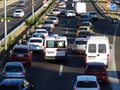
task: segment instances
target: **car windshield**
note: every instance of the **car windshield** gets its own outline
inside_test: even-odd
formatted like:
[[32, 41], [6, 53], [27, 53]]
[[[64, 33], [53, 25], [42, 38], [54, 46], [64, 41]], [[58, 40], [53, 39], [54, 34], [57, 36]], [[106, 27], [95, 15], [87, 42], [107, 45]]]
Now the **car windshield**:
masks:
[[90, 72], [104, 72], [105, 70], [104, 66], [88, 66], [87, 71]]
[[78, 82], [76, 87], [81, 88], [97, 88], [97, 85], [95, 81], [78, 81]]
[[28, 53], [28, 50], [26, 49], [14, 49], [14, 53]]
[[17, 86], [15, 85], [0, 85], [0, 90], [19, 90]]
[[6, 72], [21, 72], [22, 71], [22, 67], [20, 66], [7, 66], [5, 69]]

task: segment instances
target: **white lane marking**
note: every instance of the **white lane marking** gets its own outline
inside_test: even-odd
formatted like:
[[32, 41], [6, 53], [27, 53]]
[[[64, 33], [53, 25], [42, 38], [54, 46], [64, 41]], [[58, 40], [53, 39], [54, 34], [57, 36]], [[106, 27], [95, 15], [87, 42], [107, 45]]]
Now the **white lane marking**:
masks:
[[107, 72], [108, 74], [108, 79], [111, 85], [112, 89], [113, 90], [120, 90], [120, 83], [118, 79], [118, 76], [116, 70], [117, 72], [116, 68], [115, 57], [115, 44], [116, 34], [118, 29], [119, 23], [118, 24], [116, 27], [113, 39], [113, 43], [111, 51], [110, 50], [111, 59], [109, 63], [110, 65]]
[[63, 69], [63, 65], [60, 65], [59, 72], [59, 76], [62, 76]]

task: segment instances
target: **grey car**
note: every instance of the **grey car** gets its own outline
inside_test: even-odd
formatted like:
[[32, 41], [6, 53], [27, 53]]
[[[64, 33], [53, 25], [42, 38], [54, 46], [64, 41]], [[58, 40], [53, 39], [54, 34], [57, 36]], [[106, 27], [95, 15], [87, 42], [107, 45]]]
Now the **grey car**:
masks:
[[20, 78], [24, 78], [25, 77], [25, 73], [26, 73], [25, 69], [22, 63], [20, 62], [7, 62], [5, 65], [5, 66], [2, 72], [2, 76], [5, 78], [9, 78], [7, 77], [11, 78], [15, 77]]

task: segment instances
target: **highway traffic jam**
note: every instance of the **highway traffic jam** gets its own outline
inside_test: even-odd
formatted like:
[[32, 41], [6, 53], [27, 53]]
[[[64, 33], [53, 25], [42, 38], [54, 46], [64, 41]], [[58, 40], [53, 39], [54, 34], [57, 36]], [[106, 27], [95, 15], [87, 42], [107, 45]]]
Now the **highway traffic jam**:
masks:
[[[105, 87], [109, 87], [108, 84], [108, 77], [107, 73], [108, 63], [110, 59], [110, 44], [107, 35], [97, 35], [95, 32], [94, 24], [93, 23], [99, 22], [99, 17], [98, 12], [94, 10], [88, 11], [87, 8], [88, 8], [86, 2], [81, 0], [75, 0], [71, 1], [63, 0], [58, 0], [53, 8], [50, 10], [49, 14], [45, 20], [41, 24], [34, 27], [34, 31], [30, 36], [30, 37], [26, 39], [26, 43], [22, 45], [20, 45], [16, 44], [12, 49], [8, 60], [5, 64], [1, 71], [1, 75], [2, 79], [0, 83], [0, 90], [42, 90], [40, 89], [49, 90], [84, 90], [109, 90]], [[65, 88], [59, 84], [59, 88], [57, 85], [46, 87], [48, 86], [44, 84], [42, 88], [42, 84], [50, 83], [50, 85], [52, 85], [52, 82], [57, 83], [59, 82], [60, 78], [59, 76], [58, 80], [57, 77], [52, 74], [52, 72], [57, 73], [58, 66], [60, 66], [59, 73], [58, 71], [60, 77], [61, 76], [63, 81], [65, 77], [63, 77], [64, 73], [67, 75], [63, 70], [63, 66], [67, 67], [67, 66], [71, 67], [74, 72], [74, 68], [78, 67], [78, 70], [73, 76], [73, 73], [68, 75], [72, 77], [72, 81], [70, 77], [69, 80], [70, 78], [70, 83], [72, 83], [69, 89]], [[16, 9], [16, 10], [13, 15], [14, 17], [19, 18], [17, 17], [22, 18], [25, 14], [23, 10], [21, 9]], [[47, 77], [47, 71], [49, 72], [51, 77], [54, 77], [52, 81], [51, 82], [48, 78], [44, 78], [44, 76]], [[40, 75], [43, 76], [41, 81], [36, 77], [40, 77]], [[77, 66], [71, 65], [75, 62], [80, 62], [76, 64]], [[45, 66], [46, 71], [42, 71]], [[63, 84], [67, 84], [66, 87], [68, 86], [67, 81]], [[37, 76], [31, 77], [31, 76], [33, 74]], [[35, 82], [35, 80], [38, 84], [37, 86]], [[42, 69], [40, 72], [39, 68], [41, 68]], [[58, 31], [57, 28], [61, 28]], [[39, 81], [42, 82], [39, 85]], [[70, 57], [72, 59], [69, 61]], [[54, 64], [54, 67], [51, 66]], [[66, 71], [67, 73], [67, 69], [66, 67]], [[77, 60], [74, 59], [79, 59]], [[108, 89], [111, 90], [113, 89]]]

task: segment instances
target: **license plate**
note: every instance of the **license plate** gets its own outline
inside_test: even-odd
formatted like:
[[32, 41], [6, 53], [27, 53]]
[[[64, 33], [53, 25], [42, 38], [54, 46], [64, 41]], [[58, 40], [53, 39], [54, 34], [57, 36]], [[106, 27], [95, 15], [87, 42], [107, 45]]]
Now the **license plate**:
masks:
[[46, 52], [49, 54], [55, 53], [53, 52]]
[[22, 57], [24, 56], [20, 54], [17, 56]]
[[89, 56], [89, 59], [95, 59], [97, 57], [93, 56]]

